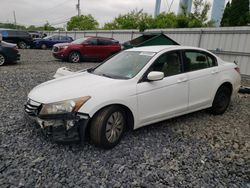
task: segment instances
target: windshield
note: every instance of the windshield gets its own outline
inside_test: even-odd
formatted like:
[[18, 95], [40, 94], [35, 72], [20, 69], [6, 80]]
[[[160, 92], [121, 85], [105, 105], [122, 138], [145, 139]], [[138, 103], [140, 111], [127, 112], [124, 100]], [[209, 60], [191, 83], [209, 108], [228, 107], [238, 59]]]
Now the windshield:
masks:
[[77, 44], [82, 44], [83, 42], [87, 40], [87, 38], [81, 38], [77, 39], [70, 43]]
[[100, 75], [112, 78], [121, 79], [128, 79], [132, 78], [140, 72], [140, 71], [149, 61], [155, 54], [156, 53], [150, 52], [130, 51], [124, 51], [108, 60], [93, 71], [94, 74]]
[[51, 36], [47, 36], [47, 37], [42, 38], [44, 39], [49, 39], [53, 37]]

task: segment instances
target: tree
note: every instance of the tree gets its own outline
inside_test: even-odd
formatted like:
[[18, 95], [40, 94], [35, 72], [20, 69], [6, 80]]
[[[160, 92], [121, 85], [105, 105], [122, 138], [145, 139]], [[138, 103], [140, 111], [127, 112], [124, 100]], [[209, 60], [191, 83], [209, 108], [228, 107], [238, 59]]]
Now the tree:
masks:
[[173, 12], [169, 13], [162, 12], [164, 13], [160, 13], [155, 19], [154, 24], [154, 28], [173, 28], [177, 27], [177, 17]]
[[220, 25], [223, 26], [229, 26], [230, 25], [229, 21], [230, 23], [230, 13], [231, 5], [229, 1], [226, 5], [226, 9], [225, 7], [222, 18]]
[[247, 19], [249, 12], [249, 0], [232, 0], [231, 5], [229, 19], [229, 25], [232, 26], [242, 26], [247, 25]]
[[154, 20], [151, 15], [147, 14], [148, 13], [143, 13], [143, 10], [137, 11], [138, 10], [134, 10], [126, 14], [122, 15], [121, 14], [112, 21], [107, 23], [105, 23], [104, 28], [109, 30], [112, 29], [138, 29], [141, 31], [143, 31], [152, 27]]
[[71, 30], [75, 29], [80, 30], [90, 30], [97, 29], [99, 25], [97, 21], [96, 21], [92, 15], [88, 14], [89, 15], [84, 15], [71, 17], [70, 21], [68, 22], [67, 23], [67, 30]]
[[207, 16], [209, 9], [210, 11], [211, 4], [204, 0], [195, 0], [193, 1], [194, 9], [194, 13], [191, 15], [196, 19], [197, 19], [203, 23], [205, 23], [206, 22], [208, 18]]
[[48, 21], [43, 25], [43, 30], [48, 31], [55, 31], [56, 29], [56, 28], [50, 25]]

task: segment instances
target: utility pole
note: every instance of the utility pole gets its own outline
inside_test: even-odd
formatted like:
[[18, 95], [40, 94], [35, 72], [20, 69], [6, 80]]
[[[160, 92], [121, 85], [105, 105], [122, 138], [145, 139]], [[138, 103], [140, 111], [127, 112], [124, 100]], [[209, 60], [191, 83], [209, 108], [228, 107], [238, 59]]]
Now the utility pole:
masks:
[[78, 5], [77, 3], [76, 8], [78, 12], [78, 16], [79, 18], [81, 13], [80, 8], [80, 0], [78, 0]]
[[17, 30], [17, 25], [16, 18], [15, 11], [13, 11], [14, 21], [15, 27]]

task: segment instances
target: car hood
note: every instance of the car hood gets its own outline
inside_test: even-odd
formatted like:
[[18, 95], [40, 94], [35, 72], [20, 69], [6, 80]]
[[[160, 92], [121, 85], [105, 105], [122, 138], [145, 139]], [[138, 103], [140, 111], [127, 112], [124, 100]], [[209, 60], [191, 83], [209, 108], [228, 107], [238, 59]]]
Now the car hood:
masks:
[[9, 43], [4, 41], [3, 40], [0, 44], [1, 45], [4, 47], [10, 47], [11, 48], [17, 46], [17, 45], [13, 43]]
[[61, 101], [87, 96], [94, 96], [96, 93], [101, 92], [113, 87], [117, 84], [122, 84], [119, 82], [124, 82], [124, 80], [118, 80], [96, 75], [86, 72], [78, 73], [72, 75], [63, 77], [46, 82], [37, 86], [29, 93], [28, 98], [37, 102], [42, 103], [46, 103], [44, 104], [51, 103]]

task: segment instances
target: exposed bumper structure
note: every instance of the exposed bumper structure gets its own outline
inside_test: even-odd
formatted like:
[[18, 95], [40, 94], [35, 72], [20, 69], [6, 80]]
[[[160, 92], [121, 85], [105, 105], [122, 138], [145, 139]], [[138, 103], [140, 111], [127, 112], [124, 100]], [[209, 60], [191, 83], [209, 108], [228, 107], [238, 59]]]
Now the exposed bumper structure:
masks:
[[47, 136], [51, 138], [52, 138], [53, 141], [63, 143], [75, 142], [79, 142], [83, 143], [84, 142], [85, 134], [85, 130], [87, 126], [89, 120], [89, 116], [85, 114], [75, 113], [58, 114], [50, 115], [39, 115], [39, 112], [41, 109], [42, 104], [37, 103], [33, 101], [28, 101], [26, 105], [25, 104], [26, 120], [32, 125], [37, 125], [41, 128], [43, 133]]

